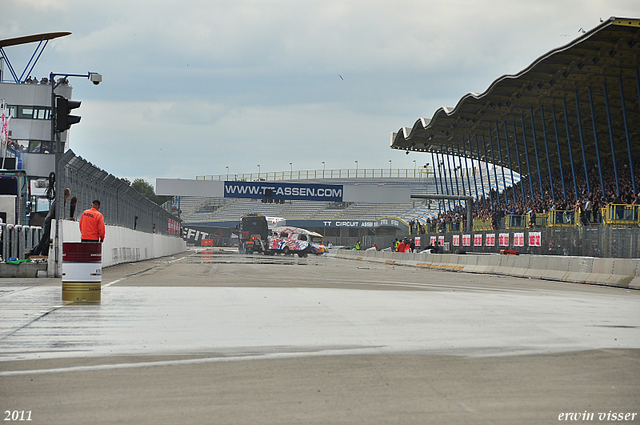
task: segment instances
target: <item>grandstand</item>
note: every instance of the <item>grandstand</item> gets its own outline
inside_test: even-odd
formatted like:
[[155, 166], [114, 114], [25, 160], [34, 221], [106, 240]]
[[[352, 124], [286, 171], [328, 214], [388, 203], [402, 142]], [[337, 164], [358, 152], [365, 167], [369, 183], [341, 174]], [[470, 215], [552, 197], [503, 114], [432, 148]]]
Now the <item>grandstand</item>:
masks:
[[[268, 216], [282, 217], [299, 225], [317, 229], [321, 222], [341, 220], [358, 221], [376, 221], [382, 218], [395, 218], [406, 225], [411, 221], [423, 223], [438, 216], [438, 213], [454, 209], [458, 204], [464, 206], [464, 201], [450, 202], [417, 200], [400, 204], [372, 202], [325, 202], [294, 200], [288, 200], [283, 203], [267, 203], [257, 199], [233, 198], [212, 198], [188, 196], [175, 197], [172, 202], [175, 210], [179, 209], [184, 226], [235, 227], [242, 215], [249, 213], [258, 213]], [[475, 188], [485, 191], [478, 193], [479, 197], [487, 196], [491, 188], [503, 192], [506, 184], [511, 187], [512, 183], [510, 179], [496, 183], [491, 171], [483, 165], [480, 168], [453, 171], [444, 176], [444, 170], [437, 170], [434, 176], [433, 167], [426, 170], [374, 170], [329, 170], [241, 175], [234, 175], [232, 179], [240, 181], [263, 181], [278, 180], [283, 182], [328, 183], [335, 184], [410, 188], [411, 195], [468, 193], [477, 199]], [[230, 176], [214, 176], [198, 177], [198, 179], [223, 180]], [[519, 182], [519, 176], [515, 176], [514, 182]], [[484, 185], [480, 184], [481, 177]]]

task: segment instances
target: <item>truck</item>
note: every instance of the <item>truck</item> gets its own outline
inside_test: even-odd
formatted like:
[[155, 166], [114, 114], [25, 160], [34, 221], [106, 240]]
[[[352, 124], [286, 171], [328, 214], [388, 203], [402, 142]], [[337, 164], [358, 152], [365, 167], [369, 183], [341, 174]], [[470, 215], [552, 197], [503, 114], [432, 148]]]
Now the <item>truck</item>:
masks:
[[309, 253], [319, 255], [327, 252], [327, 248], [323, 244], [321, 235], [303, 228], [277, 225], [273, 227], [269, 227], [269, 223], [276, 224], [282, 224], [284, 220], [270, 219], [259, 214], [249, 214], [242, 217], [239, 226], [240, 237], [239, 252], [250, 254], [254, 252], [261, 252], [267, 255], [275, 255], [277, 252], [285, 255], [291, 255], [296, 254], [300, 257], [306, 257]]
[[241, 219], [238, 227], [239, 237], [239, 253], [244, 254], [251, 254], [254, 252], [264, 252], [268, 250], [268, 242], [269, 230], [266, 217], [260, 214], [245, 214]]

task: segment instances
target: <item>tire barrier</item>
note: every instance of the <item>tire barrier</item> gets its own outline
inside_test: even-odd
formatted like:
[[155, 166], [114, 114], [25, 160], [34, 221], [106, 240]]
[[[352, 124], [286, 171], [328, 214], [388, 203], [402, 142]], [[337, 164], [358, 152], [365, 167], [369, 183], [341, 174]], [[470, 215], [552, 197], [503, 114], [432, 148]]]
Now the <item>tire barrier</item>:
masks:
[[330, 249], [329, 255], [341, 258], [384, 263], [389, 264], [468, 273], [491, 274], [565, 282], [612, 286], [633, 289], [640, 289], [640, 259], [629, 259], [538, 255], [463, 254], [400, 253], [376, 251], [363, 251], [339, 249]]

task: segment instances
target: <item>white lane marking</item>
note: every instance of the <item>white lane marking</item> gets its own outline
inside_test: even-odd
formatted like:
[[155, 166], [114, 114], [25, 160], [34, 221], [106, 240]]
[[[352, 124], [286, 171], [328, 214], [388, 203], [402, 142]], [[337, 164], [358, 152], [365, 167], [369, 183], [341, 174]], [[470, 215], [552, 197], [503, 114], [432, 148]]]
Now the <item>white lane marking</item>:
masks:
[[142, 368], [149, 367], [161, 367], [191, 365], [195, 365], [236, 361], [286, 359], [303, 357], [354, 354], [365, 354], [368, 352], [375, 352], [380, 349], [368, 347], [363, 349], [338, 349], [324, 350], [316, 352], [298, 352], [276, 353], [253, 354], [233, 356], [214, 357], [210, 357], [194, 359], [187, 359], [155, 361], [98, 365], [86, 366], [77, 366], [56, 368], [25, 370], [0, 371], [0, 377], [6, 377], [32, 375], [60, 373], [87, 372], [110, 370]]

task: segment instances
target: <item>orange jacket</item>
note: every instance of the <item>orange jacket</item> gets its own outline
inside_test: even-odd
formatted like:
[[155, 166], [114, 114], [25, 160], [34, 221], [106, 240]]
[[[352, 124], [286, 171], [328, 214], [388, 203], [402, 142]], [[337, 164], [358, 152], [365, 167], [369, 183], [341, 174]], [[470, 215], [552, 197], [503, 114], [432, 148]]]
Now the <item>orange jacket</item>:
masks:
[[81, 239], [94, 240], [99, 240], [104, 241], [105, 237], [105, 227], [103, 215], [94, 207], [83, 212], [80, 218], [79, 224], [81, 235]]

